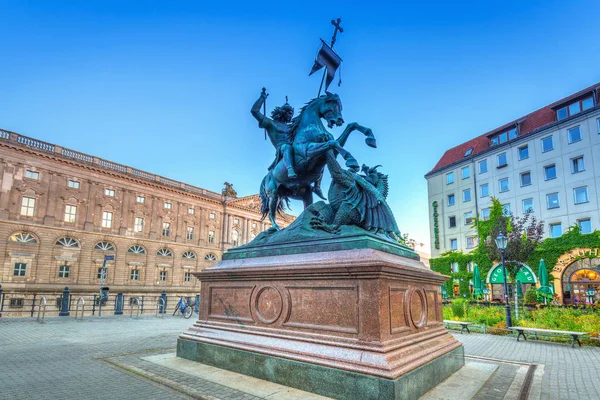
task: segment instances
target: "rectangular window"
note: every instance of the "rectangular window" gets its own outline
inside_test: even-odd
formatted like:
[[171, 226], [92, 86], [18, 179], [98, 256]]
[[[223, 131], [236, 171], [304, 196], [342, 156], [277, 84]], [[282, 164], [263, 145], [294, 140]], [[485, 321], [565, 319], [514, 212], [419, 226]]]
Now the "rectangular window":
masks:
[[104, 192], [105, 196], [114, 197], [115, 195], [115, 190], [107, 188], [106, 187]]
[[487, 183], [485, 184], [480, 185], [480, 197], [485, 197], [489, 196], [489, 186]]
[[31, 179], [38, 180], [39, 178], [39, 172], [32, 171], [28, 170], [26, 170], [25, 173], [25, 177]]
[[511, 214], [511, 207], [509, 203], [502, 205], [502, 211], [504, 216], [510, 216]]
[[580, 105], [579, 101], [568, 106], [568, 109], [569, 113], [571, 116], [581, 112], [581, 103]]
[[568, 141], [569, 143], [573, 143], [582, 140], [580, 128], [581, 127], [577, 126], [575, 127], [567, 130], [568, 136]]
[[600, 118], [599, 118], [595, 121], [597, 121], [597, 131], [600, 135]]
[[446, 197], [448, 197], [448, 206], [453, 206], [455, 203], [455, 196], [454, 194], [450, 194]]
[[490, 208], [483, 208], [481, 211], [481, 219], [484, 220], [489, 220], [490, 216]]
[[528, 171], [520, 174], [520, 182], [522, 187], [524, 186], [528, 186], [532, 184], [531, 177], [531, 173]]
[[454, 273], [458, 273], [459, 271], [459, 267], [458, 262], [452, 262], [451, 265], [451, 272]]
[[36, 200], [35, 198], [23, 197], [22, 200], [21, 211], [21, 215], [26, 216], [32, 217], [34, 216], [35, 204]]
[[555, 193], [551, 193], [546, 195], [547, 203], [547, 209], [549, 209], [560, 208], [558, 192]]
[[191, 276], [192, 278], [191, 272], [187, 271], [186, 270], [184, 277], [184, 281], [187, 282], [191, 282]]
[[468, 213], [464, 213], [464, 224], [467, 225], [472, 225], [473, 223], [473, 213], [471, 212], [466, 212]]
[[141, 196], [136, 196], [136, 202], [144, 204], [145, 202], [145, 197]]
[[139, 270], [137, 269], [132, 269], [130, 272], [130, 280], [134, 280], [135, 281], [139, 280]]
[[215, 231], [210, 230], [208, 233], [208, 242], [211, 243], [215, 243]]
[[16, 276], [26, 276], [26, 270], [27, 264], [23, 263], [15, 263], [14, 266], [14, 271], [13, 275]]
[[509, 180], [508, 178], [504, 178], [499, 180], [499, 191], [500, 193], [505, 192], [509, 190]]
[[[477, 244], [476, 241], [476, 237], [474, 236], [467, 236], [466, 239], [466, 248], [469, 249], [475, 248]], [[467, 272], [472, 272], [470, 271], [469, 271]]]
[[518, 152], [519, 160], [521, 160], [528, 159], [529, 157], [528, 146], [526, 145], [518, 148]]
[[497, 156], [497, 168], [501, 168], [507, 166], [507, 157], [506, 153], [502, 153], [498, 155]]
[[454, 183], [454, 174], [455, 173], [451, 172], [446, 175], [447, 180], [447, 184], [451, 184]]
[[64, 265], [59, 267], [59, 271], [58, 278], [69, 278], [70, 272], [70, 267], [66, 265]]
[[69, 188], [78, 189], [80, 188], [80, 182], [72, 180], [68, 180], [67, 185]]
[[186, 233], [187, 240], [193, 240], [194, 236], [194, 227], [192, 226], [188, 226], [187, 229], [187, 235]]
[[487, 160], [488, 159], [480, 161], [479, 160], [478, 166], [479, 164], [479, 172], [480, 174], [485, 173], [488, 171]]
[[160, 271], [159, 276], [159, 280], [164, 282], [165, 281], [167, 280], [167, 271]]
[[240, 221], [239, 222], [239, 218], [234, 218], [233, 222], [235, 223], [233, 224], [239, 225]]
[[549, 137], [543, 138], [541, 139], [542, 153], [547, 152], [553, 150], [553, 137], [551, 136], [547, 136]]
[[450, 216], [449, 219], [449, 228], [453, 228], [456, 227], [456, 217], [454, 216]]
[[104, 228], [111, 228], [112, 226], [113, 213], [111, 212], [103, 211], [102, 217], [102, 221], [101, 226]]
[[554, 224], [550, 224], [550, 237], [552, 238], [556, 238], [561, 236], [562, 234], [562, 224], [560, 223], [556, 223]]
[[103, 267], [99, 267], [97, 271], [97, 278], [100, 279], [106, 279], [107, 277], [107, 271], [105, 271]]
[[572, 174], [578, 173], [584, 171], [585, 169], [584, 157], [582, 156], [577, 156], [579, 157], [572, 158], [571, 161], [571, 168]]
[[11, 298], [9, 303], [9, 307], [14, 308], [20, 308], [24, 307], [24, 298]]
[[574, 203], [577, 204], [587, 203], [589, 201], [588, 194], [588, 190], [587, 186], [583, 187], [574, 188], [573, 190], [574, 194]]
[[592, 228], [591, 219], [587, 218], [589, 219], [581, 219], [577, 221], [580, 231], [580, 233], [585, 234], [593, 233], [592, 232]]
[[533, 212], [534, 211], [534, 207], [533, 198], [529, 198], [527, 199], [523, 199], [522, 202], [523, 213], [525, 214], [529, 212]]
[[211, 219], [215, 219], [216, 217], [215, 213], [214, 212], [210, 212], [212, 213], [209, 213], [209, 218]]
[[473, 261], [469, 261], [467, 264], [467, 272], [472, 273], [473, 271], [474, 264]]
[[144, 226], [144, 218], [139, 217], [135, 217], [134, 226], [134, 232], [143, 232]]
[[567, 107], [560, 108], [562, 109], [557, 110], [557, 120], [559, 121], [568, 117], [568, 112]]
[[170, 223], [166, 222], [163, 222], [162, 229], [162, 235], [166, 237], [170, 236]]
[[471, 191], [470, 189], [466, 189], [462, 191], [463, 195], [463, 202], [466, 202], [471, 201]]
[[461, 170], [462, 179], [466, 179], [470, 177], [470, 167], [468, 166], [464, 167]]
[[457, 239], [451, 239], [449, 240], [450, 244], [450, 250], [458, 250]]
[[164, 202], [164, 208], [167, 209], [172, 209], [172, 203], [168, 202]]
[[76, 222], [77, 206], [70, 205], [66, 205], [65, 208], [64, 222], [74, 223]]
[[191, 207], [189, 207], [188, 210], [188, 214], [193, 215], [195, 214], [195, 209]]
[[545, 180], [548, 180], [555, 179], [557, 175], [556, 174], [556, 168], [555, 164], [551, 164], [553, 165], [544, 166], [544, 172]]
[[586, 98], [581, 101], [582, 105], [582, 110], [584, 111], [593, 107], [594, 105], [594, 101], [593, 97], [590, 97]]

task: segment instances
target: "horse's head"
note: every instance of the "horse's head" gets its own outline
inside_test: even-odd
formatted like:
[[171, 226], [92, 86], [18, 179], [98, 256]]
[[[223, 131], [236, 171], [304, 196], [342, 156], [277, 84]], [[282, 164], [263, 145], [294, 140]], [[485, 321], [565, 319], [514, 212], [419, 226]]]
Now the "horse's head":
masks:
[[328, 129], [334, 126], [341, 126], [344, 122], [342, 115], [342, 106], [341, 101], [338, 95], [326, 91], [326, 94], [320, 97], [321, 102], [319, 110], [319, 117], [324, 118], [327, 122]]

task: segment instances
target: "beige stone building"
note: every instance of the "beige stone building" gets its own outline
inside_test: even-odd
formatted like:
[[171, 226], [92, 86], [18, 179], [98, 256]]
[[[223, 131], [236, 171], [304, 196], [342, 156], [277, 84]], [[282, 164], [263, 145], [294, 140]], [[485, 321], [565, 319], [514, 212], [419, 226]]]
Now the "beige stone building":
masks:
[[[271, 226], [261, 221], [259, 195], [238, 198], [228, 183], [222, 193], [214, 192], [8, 131], [0, 130], [0, 283], [5, 292], [59, 292], [67, 285], [73, 293], [97, 293], [102, 281], [102, 268], [105, 256], [114, 256], [114, 260], [108, 260], [104, 284], [113, 292], [157, 294], [164, 290], [181, 295], [199, 294], [199, 283], [192, 273], [213, 265], [227, 249], [249, 242], [259, 233]], [[294, 217], [282, 214], [279, 224], [286, 227]]]

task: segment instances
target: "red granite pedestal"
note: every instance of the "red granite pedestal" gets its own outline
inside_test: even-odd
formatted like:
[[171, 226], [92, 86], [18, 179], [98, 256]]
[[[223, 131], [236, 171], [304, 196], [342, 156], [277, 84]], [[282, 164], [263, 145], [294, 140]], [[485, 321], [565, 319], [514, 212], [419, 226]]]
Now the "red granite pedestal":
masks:
[[[411, 398], [419, 396], [460, 368], [465, 363], [461, 345], [443, 326], [441, 286], [447, 277], [432, 271], [416, 260], [370, 248], [225, 260], [195, 275], [202, 281], [200, 319], [179, 337], [178, 356], [338, 398], [346, 398], [351, 393], [360, 394], [357, 398]], [[352, 381], [357, 388], [340, 390], [331, 385], [346, 385]]]

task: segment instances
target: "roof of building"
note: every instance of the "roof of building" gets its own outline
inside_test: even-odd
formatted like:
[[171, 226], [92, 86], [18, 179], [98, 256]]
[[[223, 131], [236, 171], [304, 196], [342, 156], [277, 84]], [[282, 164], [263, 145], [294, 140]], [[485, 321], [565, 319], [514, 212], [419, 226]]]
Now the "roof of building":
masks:
[[431, 171], [426, 174], [427, 176], [444, 168], [464, 160], [466, 152], [471, 148], [473, 149], [468, 157], [473, 157], [490, 149], [490, 136], [496, 133], [499, 133], [519, 123], [519, 138], [533, 134], [556, 122], [556, 108], [568, 102], [593, 91], [600, 87], [600, 83], [595, 84], [551, 104], [501, 126], [446, 151]]

